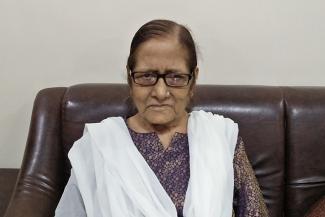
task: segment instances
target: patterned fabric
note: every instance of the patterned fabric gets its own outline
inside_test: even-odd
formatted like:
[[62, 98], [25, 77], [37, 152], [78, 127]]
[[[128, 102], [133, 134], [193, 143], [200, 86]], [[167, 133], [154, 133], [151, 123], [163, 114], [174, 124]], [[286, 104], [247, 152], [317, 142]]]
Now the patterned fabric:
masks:
[[164, 188], [174, 203], [177, 210], [178, 216], [182, 216], [182, 212], [187, 188], [190, 174], [189, 157], [189, 152], [187, 135], [180, 133], [176, 133], [172, 139], [171, 144], [165, 151], [163, 146], [159, 140], [159, 138], [156, 133], [138, 133], [134, 131], [129, 128], [130, 134], [133, 140], [139, 151], [144, 157], [148, 164], [154, 172], [158, 178]]
[[268, 212], [264, 202], [262, 194], [255, 176], [254, 171], [247, 157], [245, 150], [243, 141], [241, 137], [238, 137], [237, 145], [235, 150], [234, 161], [234, 177], [235, 183], [234, 198], [234, 208], [236, 217], [260, 217], [268, 216]]
[[307, 214], [306, 217], [324, 217], [325, 215], [325, 197], [324, 195], [321, 199], [314, 204]]
[[[130, 134], [137, 148], [154, 172], [175, 205], [179, 217], [183, 216], [182, 212], [187, 188], [190, 175], [189, 156], [188, 139], [187, 134], [177, 133], [173, 136], [170, 146], [165, 150], [158, 136], [155, 132], [149, 133], [139, 133], [129, 128]], [[268, 216], [267, 209], [264, 203], [263, 198], [252, 168], [245, 153], [244, 144], [240, 136], [238, 138], [234, 159], [234, 176], [235, 180], [234, 201], [234, 216], [239, 217], [253, 217], [257, 216], [266, 217]]]

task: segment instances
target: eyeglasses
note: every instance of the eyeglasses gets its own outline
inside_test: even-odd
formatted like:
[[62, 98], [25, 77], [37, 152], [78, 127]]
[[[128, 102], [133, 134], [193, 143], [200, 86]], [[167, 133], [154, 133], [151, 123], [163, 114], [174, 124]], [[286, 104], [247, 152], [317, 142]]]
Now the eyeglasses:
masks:
[[167, 86], [172, 87], [184, 87], [188, 85], [193, 76], [192, 74], [186, 74], [173, 72], [162, 74], [157, 73], [159, 72], [133, 72], [132, 71], [131, 76], [134, 82], [135, 83], [142, 86], [153, 86], [158, 82], [159, 78], [163, 78], [164, 81]]

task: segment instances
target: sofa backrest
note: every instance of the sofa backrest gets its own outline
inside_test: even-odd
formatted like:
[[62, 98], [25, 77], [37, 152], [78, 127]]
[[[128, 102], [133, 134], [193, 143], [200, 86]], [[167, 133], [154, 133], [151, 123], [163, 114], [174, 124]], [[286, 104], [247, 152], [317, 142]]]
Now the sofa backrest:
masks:
[[[270, 213], [272, 217], [278, 216], [301, 217], [312, 203], [325, 194], [325, 88], [246, 86], [197, 85], [191, 106], [192, 110], [204, 110], [223, 115], [232, 119], [239, 124], [240, 134], [244, 141], [247, 154], [254, 170]], [[129, 116], [134, 112], [128, 98], [129, 92], [127, 85], [121, 84], [83, 84], [64, 88], [51, 88], [40, 91], [35, 101], [29, 135], [23, 163], [16, 189], [6, 217], [13, 216], [17, 209], [16, 203], [24, 203], [18, 210], [24, 207], [24, 217], [35, 211], [30, 208], [33, 204], [25, 201], [42, 198], [41, 205], [46, 208], [39, 209], [39, 215], [34, 214], [29, 216], [49, 216], [48, 213], [53, 213], [70, 173], [70, 165], [67, 154], [74, 141], [81, 137], [85, 123], [98, 122], [110, 116]]]
[[325, 87], [286, 87], [284, 90], [286, 125], [286, 185], [285, 204], [287, 216], [301, 216], [301, 213], [305, 214], [308, 208], [314, 204], [318, 199], [325, 195]]
[[[267, 204], [272, 216], [280, 216], [283, 211], [284, 198], [285, 160], [285, 149], [284, 104], [281, 89], [273, 87], [221, 86], [211, 86], [206, 85], [197, 87], [195, 95], [192, 104], [192, 109], [197, 110], [201, 109], [226, 116], [231, 118], [239, 124], [240, 134], [245, 142], [247, 154], [251, 162], [261, 187]], [[63, 101], [62, 116], [62, 139], [65, 149], [66, 154], [75, 140], [79, 138], [82, 134], [84, 123], [91, 122], [97, 122], [109, 116], [129, 116], [131, 111], [128, 107], [128, 87], [125, 85], [79, 85], [71, 87], [66, 91]]]

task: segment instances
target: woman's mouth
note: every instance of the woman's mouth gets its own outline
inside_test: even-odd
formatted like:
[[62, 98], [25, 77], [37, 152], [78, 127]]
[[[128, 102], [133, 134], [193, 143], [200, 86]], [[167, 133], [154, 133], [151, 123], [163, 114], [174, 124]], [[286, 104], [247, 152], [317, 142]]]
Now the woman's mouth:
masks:
[[170, 108], [170, 105], [166, 104], [155, 104], [153, 105], [149, 105], [148, 107], [149, 109], [159, 111], [164, 110]]

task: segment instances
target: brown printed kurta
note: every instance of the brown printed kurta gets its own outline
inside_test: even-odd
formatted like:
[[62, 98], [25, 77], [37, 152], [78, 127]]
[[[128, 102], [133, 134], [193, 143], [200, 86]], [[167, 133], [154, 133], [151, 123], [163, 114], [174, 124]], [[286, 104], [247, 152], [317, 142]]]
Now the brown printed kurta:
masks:
[[[129, 128], [130, 134], [136, 146], [149, 165], [176, 206], [178, 217], [183, 217], [182, 213], [183, 209], [186, 192], [190, 175], [189, 154], [188, 138], [186, 133], [176, 133], [173, 137], [170, 145], [166, 150], [162, 145], [157, 134], [155, 132], [149, 133], [139, 133]], [[234, 186], [234, 215], [237, 217], [268, 217], [267, 209], [264, 203], [263, 198], [252, 168], [249, 162], [245, 152], [244, 144], [240, 136], [238, 138], [234, 158], [234, 177], [235, 181]]]

